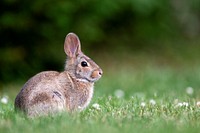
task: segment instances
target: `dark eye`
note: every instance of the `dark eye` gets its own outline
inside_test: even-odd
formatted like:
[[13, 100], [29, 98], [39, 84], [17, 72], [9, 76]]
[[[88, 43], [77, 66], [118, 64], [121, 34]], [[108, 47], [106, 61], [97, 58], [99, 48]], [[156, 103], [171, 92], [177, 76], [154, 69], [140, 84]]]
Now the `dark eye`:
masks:
[[83, 67], [87, 67], [88, 66], [87, 62], [83, 61], [81, 63], [82, 68]]

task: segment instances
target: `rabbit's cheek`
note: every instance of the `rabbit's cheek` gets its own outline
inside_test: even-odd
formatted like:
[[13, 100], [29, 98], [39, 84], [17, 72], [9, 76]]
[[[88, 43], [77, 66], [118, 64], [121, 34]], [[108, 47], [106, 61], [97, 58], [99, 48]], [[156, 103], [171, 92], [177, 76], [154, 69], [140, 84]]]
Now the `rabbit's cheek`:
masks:
[[82, 71], [80, 67], [77, 67], [76, 72], [76, 73], [80, 75], [80, 74]]
[[82, 77], [87, 77], [85, 78], [90, 77], [89, 74], [90, 76], [90, 71], [86, 68], [83, 69], [83, 68], [78, 67], [76, 71], [77, 75], [81, 76]]

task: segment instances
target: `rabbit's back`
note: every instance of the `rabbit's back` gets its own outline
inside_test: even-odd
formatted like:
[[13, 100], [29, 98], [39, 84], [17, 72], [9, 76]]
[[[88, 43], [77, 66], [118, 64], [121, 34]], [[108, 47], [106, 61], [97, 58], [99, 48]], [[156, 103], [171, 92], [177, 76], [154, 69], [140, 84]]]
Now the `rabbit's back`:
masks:
[[45, 71], [47, 72], [42, 72], [36, 75], [29, 80], [27, 82], [23, 87], [21, 91], [17, 96], [15, 100], [15, 108], [21, 109], [25, 112], [30, 116], [33, 116], [38, 114], [36, 113], [43, 114], [57, 112], [60, 110], [65, 110], [66, 108], [66, 103], [65, 97], [63, 93], [63, 88], [62, 81], [59, 80], [60, 75], [64, 81], [65, 79], [65, 85], [64, 89], [66, 90], [70, 84], [68, 81], [67, 76], [63, 76], [63, 73], [61, 73], [54, 71]]

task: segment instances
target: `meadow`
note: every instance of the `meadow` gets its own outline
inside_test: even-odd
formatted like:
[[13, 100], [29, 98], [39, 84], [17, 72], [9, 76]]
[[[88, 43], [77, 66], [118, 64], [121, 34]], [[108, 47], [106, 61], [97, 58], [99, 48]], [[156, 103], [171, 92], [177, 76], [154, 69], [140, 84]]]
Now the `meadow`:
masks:
[[[112, 133], [124, 133], [128, 132], [135, 133], [200, 133], [200, 42], [200, 0], [130, 0], [126, 1], [120, 0], [86, 0], [78, 1], [60, 0], [56, 1], [42, 0], [25, 1], [9, 0], [0, 0], [0, 33], [1, 37], [0, 42], [0, 133]], [[72, 31], [77, 34], [81, 41], [83, 52], [90, 57], [101, 67], [104, 72], [102, 77], [96, 84], [93, 98], [89, 106], [84, 111], [71, 114], [67, 113], [58, 114], [53, 116], [30, 119], [14, 110], [14, 101], [17, 94], [25, 82], [32, 76], [40, 71], [53, 70], [62, 71], [66, 55], [63, 51], [63, 44], [65, 35]]]
[[64, 113], [53, 116], [30, 119], [14, 111], [13, 103], [16, 95], [25, 81], [15, 83], [11, 83], [4, 86], [0, 94], [0, 133], [38, 133], [42, 132], [51, 133], [59, 132], [57, 133], [100, 133], [104, 132], [115, 133], [128, 132], [135, 133], [139, 132], [144, 133], [196, 133], [200, 131], [200, 65], [196, 55], [190, 58], [189, 54], [182, 57], [182, 55], [176, 55], [171, 58], [171, 56], [166, 57], [162, 56], [142, 56], [138, 55], [130, 56], [123, 55], [125, 56], [120, 55], [120, 58], [116, 56], [109, 59], [107, 57], [103, 58], [105, 60], [96, 59], [102, 67], [104, 74], [101, 80], [96, 83], [94, 96], [88, 108], [82, 112], [71, 114]]

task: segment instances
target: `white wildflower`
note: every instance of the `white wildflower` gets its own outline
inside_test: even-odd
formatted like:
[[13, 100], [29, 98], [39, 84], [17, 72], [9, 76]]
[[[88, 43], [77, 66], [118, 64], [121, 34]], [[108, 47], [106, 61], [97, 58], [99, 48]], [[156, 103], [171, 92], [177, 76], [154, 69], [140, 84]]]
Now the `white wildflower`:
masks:
[[94, 108], [98, 110], [100, 110], [100, 105], [97, 103], [95, 103], [91, 106]]
[[123, 91], [119, 89], [114, 92], [114, 93], [117, 98], [123, 98], [124, 96], [124, 91]]
[[8, 96], [3, 96], [1, 99], [1, 103], [6, 104], [8, 103]]
[[144, 103], [143, 101], [141, 104], [142, 107], [145, 107], [146, 105], [145, 101]]
[[150, 99], [149, 103], [152, 105], [155, 105], [156, 103], [157, 102], [153, 99]]
[[199, 100], [196, 104], [196, 105], [200, 107], [200, 102]]
[[181, 103], [184, 105], [182, 106], [188, 107], [190, 105], [188, 104], [190, 103], [186, 102]]
[[189, 103], [187, 102], [181, 102], [177, 104], [177, 107], [184, 107], [182, 106], [187, 107], [189, 106]]
[[186, 89], [186, 93], [190, 95], [192, 95], [194, 93], [194, 89], [191, 87], [187, 87]]
[[182, 107], [183, 105], [183, 103], [178, 103], [177, 105], [178, 107]]

